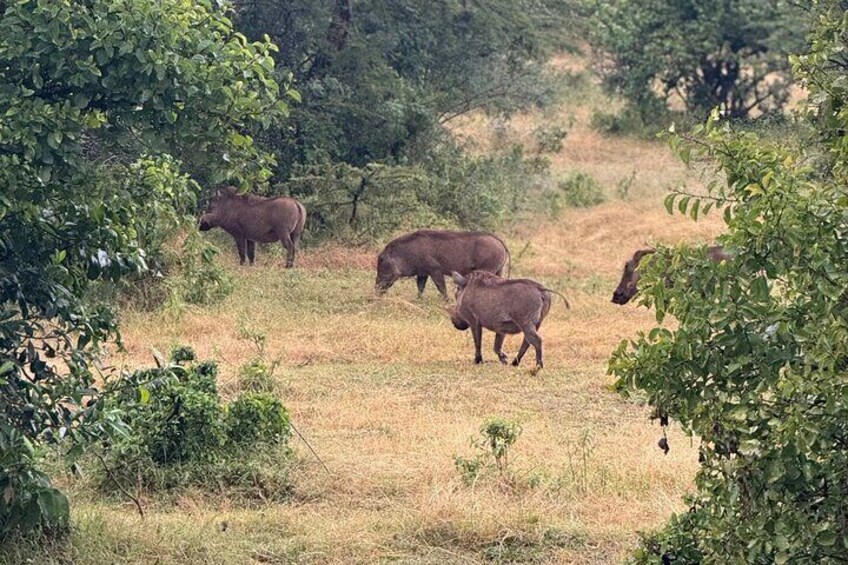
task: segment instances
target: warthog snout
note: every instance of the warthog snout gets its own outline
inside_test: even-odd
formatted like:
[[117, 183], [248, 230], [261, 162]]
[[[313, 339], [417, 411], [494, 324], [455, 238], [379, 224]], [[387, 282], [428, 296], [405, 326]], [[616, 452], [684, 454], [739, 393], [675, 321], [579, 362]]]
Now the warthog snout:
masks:
[[630, 301], [633, 295], [625, 291], [617, 290], [613, 294], [611, 302], [618, 305], [623, 305]]
[[450, 318], [452, 323], [457, 330], [464, 331], [469, 329], [470, 325], [465, 320], [458, 316], [457, 312], [456, 307], [452, 307], [448, 308], [444, 308]]

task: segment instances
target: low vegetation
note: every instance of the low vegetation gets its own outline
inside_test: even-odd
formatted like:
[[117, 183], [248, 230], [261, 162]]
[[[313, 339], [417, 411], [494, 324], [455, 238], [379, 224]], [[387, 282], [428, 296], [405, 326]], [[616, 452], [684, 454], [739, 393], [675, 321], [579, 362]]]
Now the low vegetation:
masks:
[[[180, 347], [174, 349], [169, 363], [150, 369], [139, 369], [108, 384], [104, 389], [104, 409], [119, 412], [127, 432], [93, 450], [92, 455], [102, 465], [97, 470], [98, 488], [104, 493], [121, 492], [128, 495], [132, 492], [153, 494], [170, 489], [192, 486], [217, 491], [231, 487], [247, 487], [255, 491], [257, 498], [282, 498], [288, 491], [290, 485], [263, 479], [284, 477], [288, 465], [286, 451], [291, 432], [288, 411], [274, 395], [261, 391], [246, 391], [224, 405], [219, 398], [217, 384], [218, 366], [211, 362], [198, 362], [191, 348]], [[272, 451], [279, 457], [270, 468], [263, 470], [257, 453]], [[261, 368], [253, 366], [254, 380]]]

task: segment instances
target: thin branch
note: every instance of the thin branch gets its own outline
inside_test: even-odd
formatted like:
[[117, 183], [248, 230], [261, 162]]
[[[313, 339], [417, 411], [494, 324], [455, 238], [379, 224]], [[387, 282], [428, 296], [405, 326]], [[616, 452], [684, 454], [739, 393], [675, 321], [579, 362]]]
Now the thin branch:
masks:
[[312, 453], [330, 477], [332, 474], [326, 465], [302, 434], [301, 434], [292, 421], [289, 422], [291, 427]]
[[130, 499], [136, 506], [139, 514], [143, 519], [145, 516], [144, 511], [141, 503], [138, 498], [129, 493], [120, 483], [114, 475], [103, 457], [95, 451], [94, 453], [101, 463], [109, 478], [121, 492]]

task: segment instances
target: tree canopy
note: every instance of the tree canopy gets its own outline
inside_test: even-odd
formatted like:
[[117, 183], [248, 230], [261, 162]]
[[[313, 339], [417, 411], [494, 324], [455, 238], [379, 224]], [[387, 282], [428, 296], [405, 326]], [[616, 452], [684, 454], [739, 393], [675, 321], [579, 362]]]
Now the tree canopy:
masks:
[[687, 112], [704, 117], [716, 106], [720, 106], [728, 117], [744, 118], [754, 111], [767, 112], [782, 108], [788, 97], [788, 87], [791, 77], [788, 55], [802, 48], [806, 20], [801, 10], [791, 2], [784, 0], [686, 0], [678, 3], [665, 0], [616, 0], [595, 3], [591, 40], [598, 51], [599, 61], [597, 65], [606, 85], [638, 108], [647, 122], [669, 109], [674, 98], [682, 104]]
[[573, 9], [567, 0], [535, 0], [509, 1], [437, 0], [426, 2], [410, 0], [324, 0], [306, 3], [270, 0], [239, 0], [237, 24], [254, 38], [267, 34], [281, 47], [275, 56], [281, 73], [291, 73], [303, 94], [303, 103], [294, 107], [289, 129], [275, 131], [268, 140], [279, 159], [281, 179], [290, 174], [293, 163], [310, 164], [322, 161], [341, 162], [360, 167], [373, 162], [392, 164], [415, 159], [417, 147], [432, 140], [434, 128], [473, 109], [508, 110], [532, 105], [545, 95], [541, 67], [553, 49], [570, 40], [570, 27], [564, 24]]

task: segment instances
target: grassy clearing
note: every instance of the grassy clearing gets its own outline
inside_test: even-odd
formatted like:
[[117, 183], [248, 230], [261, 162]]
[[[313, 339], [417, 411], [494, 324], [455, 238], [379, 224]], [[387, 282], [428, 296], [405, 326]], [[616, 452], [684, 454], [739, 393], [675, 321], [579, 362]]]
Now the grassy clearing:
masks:
[[[257, 561], [322, 563], [391, 560], [419, 563], [486, 561], [614, 563], [633, 545], [636, 530], [655, 527], [677, 508], [696, 468], [696, 454], [688, 439], [673, 433], [671, 453], [664, 458], [655, 445], [660, 431], [647, 420], [645, 409], [610, 392], [604, 364], [618, 341], [653, 323], [651, 313], [633, 306], [621, 308], [608, 303], [623, 257], [647, 238], [704, 239], [719, 227], [710, 223], [692, 225], [641, 211], [634, 205], [615, 201], [587, 211], [565, 213], [560, 221], [522, 226], [507, 239], [512, 249], [526, 249], [513, 268], [514, 275], [535, 277], [568, 294], [574, 308], [568, 311], [558, 302], [543, 328], [547, 367], [539, 376], [495, 363], [491, 335], [486, 335], [486, 365], [473, 366], [471, 336], [453, 329], [433, 288], [418, 302], [413, 280], [398, 284], [383, 301], [372, 298], [373, 273], [352, 256], [325, 249], [305, 253], [299, 270], [285, 271], [272, 253], [264, 253], [257, 268], [237, 268], [230, 253], [223, 258], [239, 281], [237, 293], [218, 307], [187, 311], [179, 318], [160, 313], [125, 312], [123, 321], [128, 352], [113, 361], [130, 366], [149, 363], [151, 347], [165, 352], [176, 343], [191, 343], [201, 356], [220, 360], [222, 394], [237, 393], [236, 368], [255, 354], [239, 330], [244, 327], [268, 334], [268, 357], [281, 359], [276, 390], [333, 474], [327, 475], [302, 444], [294, 442], [300, 461], [293, 472], [295, 491], [290, 502], [264, 505], [196, 492], [185, 493], [174, 507], [152, 504], [144, 521], [135, 516], [130, 505], [97, 501], [82, 491], [75, 492], [75, 562], [164, 562], [229, 563]], [[516, 419], [525, 429], [514, 449], [514, 480], [485, 479], [468, 488], [452, 464], [454, 456], [472, 453], [468, 442], [486, 417], [496, 415]], [[518, 337], [507, 341], [507, 351], [515, 352]]]
[[[646, 242], [710, 242], [722, 228], [717, 215], [695, 223], [665, 214], [660, 203], [666, 191], [685, 182], [696, 185], [663, 145], [601, 136], [588, 128], [590, 92], [555, 116], [521, 115], [509, 125], [517, 139], [532, 140], [531, 131], [543, 120], [576, 118], [561, 152], [551, 158], [557, 175], [581, 170], [593, 176], [608, 194], [608, 202], [586, 210], [568, 210], [555, 219], [519, 221], [504, 235], [513, 252], [513, 276], [533, 276], [570, 297], [572, 311], [557, 303], [542, 328], [547, 368], [536, 377], [529, 376], [532, 354], [521, 369], [500, 366], [491, 352], [492, 334], [485, 335], [484, 366], [474, 366], [471, 335], [454, 331], [432, 286], [422, 302], [415, 299], [414, 280], [398, 283], [382, 301], [372, 297], [374, 249], [313, 248], [301, 254], [297, 270], [285, 271], [280, 252], [261, 248], [257, 268], [238, 268], [229, 240], [221, 259], [236, 278], [237, 291], [219, 306], [175, 312], [123, 312], [125, 351], [110, 358], [115, 366], [150, 364], [152, 347], [165, 352], [177, 343], [193, 345], [200, 357], [217, 359], [221, 364], [220, 390], [225, 397], [238, 392], [237, 368], [256, 354], [240, 331], [245, 328], [267, 334], [267, 357], [281, 360], [275, 389], [332, 473], [328, 475], [299, 441], [293, 440], [298, 461], [291, 473], [295, 492], [284, 503], [245, 501], [232, 494], [182, 492], [176, 500], [147, 500], [147, 517], [137, 517], [131, 504], [97, 498], [83, 484], [70, 481], [75, 529], [70, 546], [48, 550], [55, 560], [79, 563], [369, 563], [387, 561], [413, 563], [523, 562], [532, 563], [606, 563], [619, 561], [633, 547], [637, 531], [659, 526], [677, 509], [697, 467], [695, 446], [675, 429], [670, 436], [671, 452], [665, 457], [655, 445], [661, 430], [648, 420], [646, 408], [610, 392], [605, 360], [619, 341], [655, 323], [651, 313], [634, 305], [619, 307], [608, 302], [625, 258]], [[473, 453], [468, 441], [488, 415], [519, 420], [524, 430], [514, 449], [510, 477], [489, 476], [467, 487], [454, 466], [454, 456]], [[472, 116], [457, 129], [486, 143], [493, 130], [480, 116]], [[626, 201], [615, 192], [622, 178], [633, 177]], [[45, 548], [32, 548], [35, 562], [42, 562]], [[507, 340], [506, 351], [514, 353], [520, 340]]]

